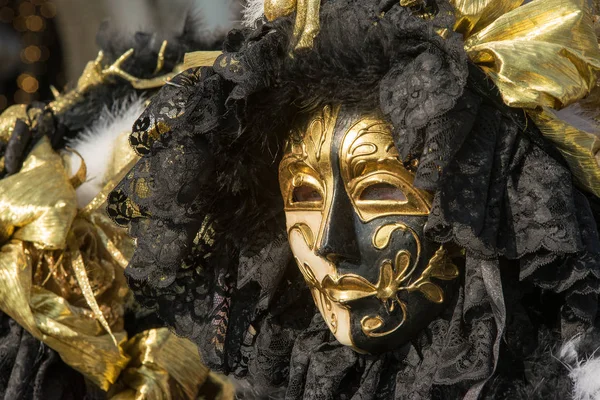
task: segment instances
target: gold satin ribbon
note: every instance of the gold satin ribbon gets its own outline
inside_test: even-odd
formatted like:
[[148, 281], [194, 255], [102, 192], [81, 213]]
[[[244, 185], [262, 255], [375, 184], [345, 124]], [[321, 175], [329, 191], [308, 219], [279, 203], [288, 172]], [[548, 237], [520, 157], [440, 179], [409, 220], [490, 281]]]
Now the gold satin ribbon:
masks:
[[596, 74], [600, 68], [600, 52], [590, 13], [585, 0], [535, 0], [504, 14], [476, 33], [465, 37], [465, 48], [471, 60], [480, 66], [496, 83], [505, 101], [509, 106], [530, 109], [538, 107], [549, 107], [560, 109], [586, 96], [594, 86], [596, 81]]
[[82, 308], [73, 306], [62, 297], [41, 287], [33, 285], [32, 278], [32, 249], [24, 241], [11, 241], [3, 246], [0, 252], [0, 286], [2, 293], [0, 297], [0, 309], [22, 326], [36, 338], [58, 352], [65, 363], [83, 374], [106, 391], [115, 382], [121, 371], [129, 361], [122, 348], [126, 340], [125, 332], [115, 333], [116, 347], [111, 336], [105, 333], [101, 325]]
[[599, 166], [600, 138], [599, 140], [600, 129], [596, 128], [594, 133], [579, 129], [565, 120], [557, 111], [547, 107], [540, 110], [531, 110], [528, 113], [539, 128], [544, 136], [553, 143], [566, 159], [571, 169], [574, 176], [579, 184], [588, 189], [597, 196], [600, 196], [600, 170]]
[[183, 70], [187, 70], [191, 68], [195, 68], [204, 66], [208, 67], [212, 67], [217, 58], [223, 53], [220, 51], [195, 51], [197, 52], [186, 53], [184, 57]]
[[[465, 48], [472, 61], [480, 66], [497, 85], [506, 104], [525, 109], [542, 132], [559, 150], [565, 158], [577, 183], [595, 195], [600, 197], [600, 167], [596, 155], [598, 151], [598, 133], [576, 127], [555, 111], [580, 101], [596, 88], [597, 75], [600, 68], [600, 52], [590, 9], [586, 0], [536, 0], [519, 7], [520, 0], [454, 0], [457, 16], [455, 29], [465, 36]], [[597, 125], [597, 120], [589, 119]], [[595, 102], [596, 109], [600, 103]]]
[[44, 249], [57, 249], [64, 248], [69, 228], [76, 214], [76, 201], [75, 192], [64, 169], [62, 159], [51, 148], [49, 141], [45, 137], [37, 144], [24, 162], [21, 171], [0, 181], [0, 244], [10, 238], [31, 242]]
[[[25, 161], [20, 172], [0, 181], [0, 231], [2, 235], [0, 255], [0, 308], [33, 335], [57, 351], [65, 362], [105, 390], [115, 383], [122, 369], [127, 365], [129, 358], [122, 349], [126, 339], [125, 332], [112, 333], [109, 325], [101, 311], [89, 281], [84, 259], [79, 250], [81, 244], [73, 237], [72, 226], [77, 225], [77, 211], [75, 191], [65, 170], [62, 158], [53, 151], [47, 138], [42, 138]], [[35, 284], [32, 278], [45, 260], [52, 258], [55, 252], [69, 253], [71, 262], [69, 266], [75, 274], [86, 302], [92, 311], [73, 304], [60, 295]], [[65, 267], [57, 263], [54, 267]]]
[[110, 400], [156, 400], [197, 399], [200, 383], [205, 382], [209, 374], [208, 368], [201, 363], [196, 346], [186, 339], [180, 338], [173, 334], [166, 328], [148, 330], [137, 335], [128, 341], [126, 345], [126, 351], [132, 356], [132, 360], [128, 366], [123, 372], [116, 394], [109, 393]]
[[48, 140], [44, 137], [25, 160], [21, 172], [0, 181], [0, 268], [0, 308], [35, 337], [59, 353], [65, 363], [81, 373], [109, 394], [109, 398], [117, 400], [142, 400], [196, 399], [204, 386], [219, 389], [210, 396], [224, 400], [233, 400], [234, 389], [226, 380], [216, 377], [202, 363], [195, 345], [186, 339], [179, 338], [165, 329], [148, 330], [129, 340], [123, 328], [123, 314], [126, 300], [131, 296], [123, 273], [136, 246], [124, 229], [114, 225], [103, 209], [107, 195], [138, 159], [121, 151], [111, 163], [105, 186], [101, 193], [84, 208], [78, 211], [73, 183], [67, 174], [63, 159], [53, 151]]
[[520, 6], [524, 0], [451, 0], [450, 3], [454, 6], [456, 20], [454, 30], [461, 33], [466, 37], [470, 36], [488, 25], [499, 17]]

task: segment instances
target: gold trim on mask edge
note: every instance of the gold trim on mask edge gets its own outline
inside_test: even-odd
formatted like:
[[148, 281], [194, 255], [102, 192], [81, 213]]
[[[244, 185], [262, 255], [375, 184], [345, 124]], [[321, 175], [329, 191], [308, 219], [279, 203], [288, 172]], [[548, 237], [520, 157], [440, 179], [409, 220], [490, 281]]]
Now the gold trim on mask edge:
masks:
[[295, 259], [296, 263], [300, 270], [306, 282], [310, 289], [315, 289], [319, 294], [318, 300], [313, 290], [311, 290], [315, 303], [321, 311], [329, 313], [326, 317], [330, 320], [331, 331], [335, 334], [337, 331], [337, 319], [335, 315], [332, 311], [331, 299], [329, 297], [319, 281], [317, 279], [310, 266], [305, 263], [301, 263], [296, 257]]
[[297, 223], [288, 230], [288, 236], [290, 236], [293, 231], [298, 231], [302, 236], [307, 244], [309, 249], [313, 251], [315, 242], [312, 230], [310, 228], [307, 224], [303, 223]]

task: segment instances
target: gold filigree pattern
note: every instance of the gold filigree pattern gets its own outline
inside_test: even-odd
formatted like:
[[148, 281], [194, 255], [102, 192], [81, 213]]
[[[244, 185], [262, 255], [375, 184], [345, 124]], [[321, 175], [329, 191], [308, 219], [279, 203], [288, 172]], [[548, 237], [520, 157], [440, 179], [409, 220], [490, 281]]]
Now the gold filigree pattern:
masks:
[[290, 234], [294, 231], [298, 231], [302, 236], [308, 246], [309, 249], [312, 250], [314, 249], [315, 239], [312, 231], [309, 226], [305, 223], [297, 223], [289, 229], [289, 234]]
[[[284, 156], [279, 167], [280, 187], [284, 200], [284, 206], [286, 211], [317, 210], [323, 209], [328, 190], [332, 189], [333, 183], [330, 160], [330, 151], [329, 146], [339, 111], [339, 106], [328, 106], [324, 107], [318, 112], [310, 116], [309, 121], [303, 120], [298, 123], [298, 128], [292, 131], [286, 145]], [[293, 198], [294, 189], [303, 185], [309, 185], [322, 195], [322, 201], [313, 203], [303, 202], [295, 202]]]
[[[414, 174], [406, 169], [399, 158], [399, 154], [393, 142], [390, 125], [377, 115], [365, 115], [348, 129], [344, 136], [340, 150], [340, 170], [350, 198], [361, 219], [366, 222], [385, 215], [428, 215], [431, 209], [432, 197], [430, 193], [413, 187]], [[389, 200], [363, 200], [360, 195], [370, 186], [384, 183], [396, 187], [405, 195], [407, 201]]]
[[446, 250], [442, 245], [429, 262], [427, 267], [417, 279], [410, 283], [414, 269], [410, 269], [411, 261], [411, 254], [404, 249], [397, 253], [393, 263], [389, 260], [384, 261], [380, 268], [378, 281], [375, 285], [359, 275], [347, 274], [337, 278], [327, 275], [320, 284], [307, 283], [319, 291], [323, 291], [327, 298], [347, 308], [351, 302], [364, 298], [375, 297], [382, 302], [389, 314], [400, 308], [402, 315], [402, 319], [399, 325], [384, 334], [375, 331], [383, 325], [383, 319], [379, 316], [372, 316], [366, 317], [361, 321], [364, 334], [370, 337], [380, 337], [394, 332], [406, 320], [406, 304], [397, 296], [401, 291], [414, 292], [420, 292], [430, 301], [438, 304], [444, 302], [444, 294], [440, 286], [431, 281], [432, 278], [443, 280], [451, 280], [459, 277], [459, 271], [448, 255]]
[[337, 332], [337, 318], [332, 309], [331, 299], [329, 297], [325, 289], [315, 276], [310, 266], [301, 262], [296, 257], [296, 262], [307, 284], [311, 290], [315, 303], [321, 312], [325, 320], [328, 324], [334, 334]]

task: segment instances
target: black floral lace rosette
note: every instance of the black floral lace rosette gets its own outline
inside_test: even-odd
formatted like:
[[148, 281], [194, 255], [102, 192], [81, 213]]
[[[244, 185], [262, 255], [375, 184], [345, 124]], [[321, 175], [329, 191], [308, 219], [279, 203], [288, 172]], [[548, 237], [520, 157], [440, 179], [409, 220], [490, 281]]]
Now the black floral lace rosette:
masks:
[[[447, 18], [422, 19], [415, 9], [395, 5], [381, 13], [378, 1], [323, 1], [320, 32], [312, 50], [290, 55], [294, 16], [269, 23], [259, 22], [257, 28], [231, 32], [214, 67], [186, 71], [162, 89], [136, 124], [130, 141], [143, 157], [109, 197], [109, 214], [137, 238], [138, 248], [126, 273], [138, 300], [150, 307], [177, 332], [195, 341], [210, 367], [239, 378], [240, 395], [314, 399], [475, 398], [482, 392], [491, 398], [532, 398], [536, 384], [569, 390], [563, 379], [554, 382], [539, 371], [532, 373], [526, 366], [541, 358], [539, 348], [595, 326], [600, 276], [598, 232], [589, 197], [573, 186], [570, 171], [522, 113], [504, 106], [497, 92], [476, 67], [469, 65], [458, 34], [438, 35], [440, 28], [453, 26]], [[323, 103], [355, 103], [381, 109], [393, 125], [395, 142], [405, 160], [419, 160], [415, 184], [436, 194], [425, 233], [439, 243], [453, 242], [466, 249], [464, 283], [444, 314], [435, 319], [418, 339], [394, 352], [378, 356], [360, 355], [336, 342], [317, 313], [302, 278], [291, 261], [276, 174], [283, 141], [295, 114]], [[439, 11], [448, 6], [438, 1]], [[512, 360], [509, 368], [501, 360]]]

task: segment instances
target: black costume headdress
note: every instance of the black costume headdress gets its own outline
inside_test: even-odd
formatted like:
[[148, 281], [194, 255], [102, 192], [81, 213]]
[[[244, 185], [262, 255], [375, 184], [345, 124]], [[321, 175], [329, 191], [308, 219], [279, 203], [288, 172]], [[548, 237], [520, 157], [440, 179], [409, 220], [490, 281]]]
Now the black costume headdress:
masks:
[[[208, 365], [252, 385], [255, 397], [272, 395], [277, 388], [289, 399], [477, 398], [481, 393], [489, 398], [563, 398], [572, 388], [568, 374], [547, 349], [584, 331], [593, 336], [598, 326], [598, 294], [600, 290], [600, 245], [594, 211], [598, 198], [574, 185], [568, 163], [522, 110], [506, 106], [495, 84], [465, 54], [463, 36], [452, 31], [454, 21], [450, 5], [441, 1], [407, 7], [386, 1], [322, 1], [320, 12], [321, 27], [312, 49], [294, 52], [294, 25], [291, 16], [260, 22], [256, 28], [232, 31], [213, 67], [187, 70], [162, 89], [135, 125], [130, 141], [142, 158], [110, 196], [108, 211], [117, 223], [128, 225], [139, 246], [126, 273], [138, 300], [158, 313], [176, 332], [195, 341]], [[277, 185], [277, 163], [295, 115], [329, 102], [357, 103], [381, 110], [393, 126], [394, 141], [405, 162], [418, 161], [415, 185], [436, 194], [426, 228], [427, 238], [440, 243], [453, 242], [465, 249], [464, 281], [448, 309], [428, 326], [411, 344], [379, 356], [361, 355], [333, 340], [292, 261], [284, 228], [283, 209]]]

